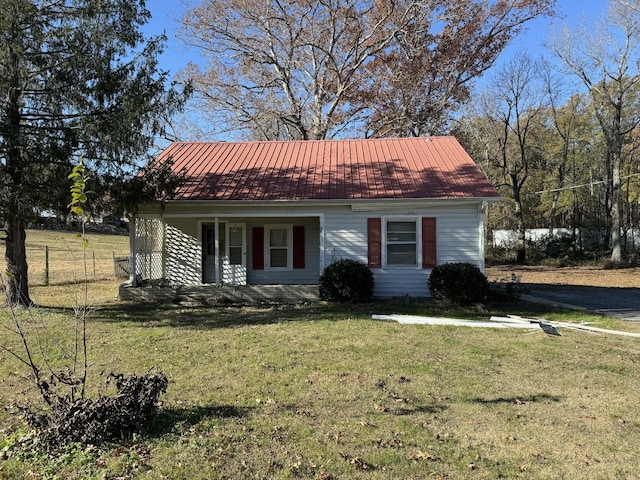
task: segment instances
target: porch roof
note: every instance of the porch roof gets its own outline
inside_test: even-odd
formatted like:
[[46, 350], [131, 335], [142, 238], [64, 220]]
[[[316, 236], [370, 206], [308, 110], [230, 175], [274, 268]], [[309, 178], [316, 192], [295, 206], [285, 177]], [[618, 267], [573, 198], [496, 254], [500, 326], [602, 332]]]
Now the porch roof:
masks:
[[184, 173], [185, 181], [167, 200], [198, 201], [231, 201], [401, 199], [430, 199], [499, 198], [499, 193], [453, 136], [436, 137], [342, 140], [248, 142], [174, 142], [157, 157], [156, 165], [173, 160], [172, 171]]

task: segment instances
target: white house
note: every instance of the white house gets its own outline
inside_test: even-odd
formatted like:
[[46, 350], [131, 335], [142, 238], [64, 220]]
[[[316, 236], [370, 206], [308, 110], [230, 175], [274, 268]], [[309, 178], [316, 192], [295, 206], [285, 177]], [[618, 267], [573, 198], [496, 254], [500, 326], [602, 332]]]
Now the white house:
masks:
[[364, 262], [374, 271], [376, 297], [429, 296], [427, 281], [432, 267], [445, 262], [470, 262], [484, 269], [484, 232], [483, 211], [487, 201], [499, 201], [499, 194], [453, 136], [412, 138], [302, 141], [174, 143], [158, 156], [157, 163], [172, 162], [172, 169], [185, 175], [186, 181], [171, 196], [141, 206], [131, 228], [132, 287], [155, 282], [183, 286], [209, 285], [214, 286], [305, 285], [316, 286], [322, 270], [336, 259], [350, 258]]

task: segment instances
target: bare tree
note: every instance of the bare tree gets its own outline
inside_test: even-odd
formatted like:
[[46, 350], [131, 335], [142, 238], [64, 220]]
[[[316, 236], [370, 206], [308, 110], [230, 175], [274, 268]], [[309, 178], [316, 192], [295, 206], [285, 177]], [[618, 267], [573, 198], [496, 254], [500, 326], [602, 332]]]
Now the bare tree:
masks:
[[543, 62], [541, 71], [543, 75], [549, 106], [549, 114], [552, 131], [559, 141], [558, 149], [553, 148], [555, 155], [550, 155], [553, 159], [552, 165], [555, 170], [555, 184], [551, 186], [550, 192], [552, 197], [550, 210], [548, 214], [549, 230], [549, 237], [553, 236], [560, 197], [566, 185], [567, 172], [573, 144], [577, 141], [580, 131], [584, 129], [582, 112], [586, 109], [584, 96], [575, 93], [569, 96], [568, 92], [570, 88], [565, 76], [555, 76], [549, 62]]
[[495, 181], [513, 203], [517, 235], [516, 261], [523, 264], [526, 260], [525, 239], [526, 226], [523, 205], [523, 188], [529, 178], [533, 162], [540, 153], [532, 136], [539, 123], [540, 117], [545, 107], [545, 92], [538, 63], [525, 54], [519, 54], [497, 72], [491, 83], [479, 98], [479, 113], [465, 129], [470, 133], [475, 143], [481, 146], [474, 149]]
[[587, 88], [591, 97], [595, 114], [605, 139], [605, 151], [603, 160], [605, 165], [607, 190], [607, 214], [612, 248], [611, 261], [617, 263], [622, 260], [621, 225], [621, 195], [622, 191], [621, 172], [624, 151], [623, 146], [628, 136], [639, 124], [640, 116], [629, 108], [640, 80], [637, 61], [640, 56], [640, 0], [611, 0], [607, 19], [597, 25], [595, 32], [583, 29], [570, 32], [566, 27], [561, 36], [552, 45], [552, 50], [563, 61], [567, 68], [581, 80]]
[[397, 41], [376, 55], [376, 60], [367, 65], [360, 84], [359, 100], [367, 115], [366, 127], [369, 136], [415, 136], [448, 133], [452, 114], [469, 100], [473, 81], [483, 75], [494, 63], [507, 44], [525, 28], [526, 23], [535, 18], [553, 14], [554, 0], [541, 0], [480, 2], [473, 0], [424, 1], [412, 22], [397, 37]]
[[367, 60], [387, 46], [412, 15], [415, 1], [389, 2], [373, 0], [301, 0], [294, 2], [275, 0], [267, 2], [256, 0], [208, 0], [187, 13], [183, 20], [185, 42], [200, 48], [210, 58], [206, 71], [191, 63], [186, 73], [193, 80], [201, 99], [217, 116], [227, 130], [244, 130], [260, 138], [322, 139], [334, 135], [352, 114], [346, 101], [346, 93], [353, 85], [357, 72]]
[[193, 79], [200, 104], [210, 112], [222, 131], [243, 131], [252, 138], [321, 139], [359, 128], [372, 136], [432, 133], [440, 129], [447, 114], [469, 98], [468, 85], [494, 63], [497, 56], [529, 19], [552, 13], [553, 0], [518, 0], [477, 2], [473, 0], [272, 0], [206, 0], [185, 15], [183, 39], [188, 44], [200, 48], [210, 62], [205, 69], [192, 63], [183, 74]]

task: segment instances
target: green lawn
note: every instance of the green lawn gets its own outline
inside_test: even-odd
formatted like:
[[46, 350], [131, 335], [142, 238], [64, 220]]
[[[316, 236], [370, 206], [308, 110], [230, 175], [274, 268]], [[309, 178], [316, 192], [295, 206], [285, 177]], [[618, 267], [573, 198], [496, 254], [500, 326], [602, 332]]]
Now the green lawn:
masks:
[[[405, 325], [371, 320], [372, 313], [404, 313], [486, 319], [491, 313], [537, 315], [564, 321], [596, 320], [596, 326], [640, 331], [636, 326], [570, 312], [552, 313], [524, 304], [492, 312], [442, 311], [428, 304], [376, 303], [359, 307], [316, 304], [299, 307], [208, 308], [132, 306], [111, 302], [92, 313], [89, 328], [91, 394], [107, 391], [103, 381], [110, 371], [143, 374], [156, 365], [168, 375], [171, 383], [152, 431], [99, 449], [75, 447], [49, 453], [18, 448], [25, 429], [13, 405], [36, 397], [22, 376], [26, 373], [8, 354], [0, 351], [0, 478], [114, 479], [119, 478], [168, 479], [375, 479], [472, 478], [583, 479], [634, 478], [640, 467], [640, 422], [637, 405], [640, 388], [640, 344], [637, 339], [561, 330], [562, 337], [548, 337], [540, 331], [478, 329]], [[36, 311], [35, 316], [47, 323], [54, 338], [68, 339], [72, 325], [70, 312], [46, 308]], [[16, 339], [5, 329], [0, 329], [0, 342], [15, 347]], [[60, 349], [52, 347], [52, 360]]]

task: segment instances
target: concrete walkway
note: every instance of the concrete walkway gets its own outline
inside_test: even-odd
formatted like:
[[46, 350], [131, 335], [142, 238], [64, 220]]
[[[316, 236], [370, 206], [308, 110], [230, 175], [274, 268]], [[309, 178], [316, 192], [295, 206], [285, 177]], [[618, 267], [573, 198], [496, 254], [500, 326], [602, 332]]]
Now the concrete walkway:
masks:
[[581, 286], [562, 285], [522, 284], [528, 289], [527, 294], [522, 296], [523, 300], [546, 303], [572, 309], [583, 310], [629, 321], [640, 321], [640, 289], [634, 288], [616, 288]]

